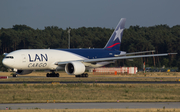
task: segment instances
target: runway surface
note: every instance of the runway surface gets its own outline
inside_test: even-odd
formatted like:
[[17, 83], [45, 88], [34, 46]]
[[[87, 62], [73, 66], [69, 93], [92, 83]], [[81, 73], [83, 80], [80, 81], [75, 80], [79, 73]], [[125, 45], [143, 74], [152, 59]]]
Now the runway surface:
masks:
[[80, 83], [91, 84], [95, 83], [99, 84], [103, 83], [114, 84], [142, 84], [140, 83], [149, 84], [180, 84], [180, 81], [65, 81], [59, 82], [55, 81], [57, 82], [47, 81], [2, 81], [4, 82], [0, 82], [0, 84], [24, 84], [22, 83], [31, 84], [59, 84], [57, 83], [62, 84], [71, 84]]
[[103, 79], [101, 78], [106, 79], [106, 78], [110, 79], [112, 78], [121, 79], [125, 78], [130, 79], [134, 78], [139, 79], [159, 79], [161, 78], [166, 79], [170, 78], [175, 80], [173, 81], [127, 81], [129, 80], [125, 81], [63, 81], [64, 78], [76, 78], [74, 77], [52, 77], [36, 76], [20, 76], [16, 77], [7, 77], [11, 79], [13, 78], [16, 79], [20, 78], [18, 79], [28, 79], [26, 78], [34, 79], [49, 78], [49, 79], [53, 78], [57, 78], [61, 80], [62, 81], [25, 81], [27, 80], [21, 81], [0, 81], [0, 84], [20, 84], [24, 83], [29, 84], [45, 84], [56, 83], [65, 84], [82, 83], [88, 83], [86, 84], [99, 83], [99, 84], [102, 83], [119, 84], [137, 84], [141, 83], [152, 84], [180, 84], [180, 81], [176, 79], [180, 79], [180, 77], [87, 77], [90, 79], [99, 79], [97, 78]]
[[[177, 79], [175, 78], [180, 78], [180, 77], [87, 77], [89, 78], [93, 78], [91, 79], [96, 78], [172, 78]], [[55, 78], [53, 77], [38, 76], [20, 76], [20, 75], [16, 77], [9, 76], [8, 78]], [[54, 77], [57, 78], [76, 78], [74, 77]]]
[[100, 109], [117, 108], [140, 108], [144, 109], [149, 108], [180, 108], [180, 102], [165, 102], [161, 103], [32, 103], [16, 104], [0, 104], [0, 110], [3, 110], [10, 107], [12, 109], [33, 109], [37, 108], [42, 109]]

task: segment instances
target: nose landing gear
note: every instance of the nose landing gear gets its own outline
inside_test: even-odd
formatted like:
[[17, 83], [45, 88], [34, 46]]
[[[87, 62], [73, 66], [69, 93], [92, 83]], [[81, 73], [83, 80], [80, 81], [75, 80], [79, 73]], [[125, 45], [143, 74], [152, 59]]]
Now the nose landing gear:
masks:
[[14, 72], [13, 77], [17, 77], [17, 73], [16, 75]]

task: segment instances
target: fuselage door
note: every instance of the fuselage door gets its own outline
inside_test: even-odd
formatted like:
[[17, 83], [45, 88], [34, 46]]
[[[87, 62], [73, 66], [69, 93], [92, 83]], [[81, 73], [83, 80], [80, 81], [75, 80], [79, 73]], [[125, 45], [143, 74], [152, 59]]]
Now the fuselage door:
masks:
[[26, 62], [26, 58], [25, 54], [22, 54], [21, 57], [22, 57], [22, 61], [23, 63]]

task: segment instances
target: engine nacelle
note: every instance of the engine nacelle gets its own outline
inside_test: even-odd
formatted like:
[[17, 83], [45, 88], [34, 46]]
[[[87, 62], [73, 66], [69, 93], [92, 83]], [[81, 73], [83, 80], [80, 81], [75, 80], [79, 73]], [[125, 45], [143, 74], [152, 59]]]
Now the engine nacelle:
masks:
[[33, 70], [17, 70], [17, 72], [16, 73], [20, 75], [23, 75], [32, 73]]
[[65, 69], [66, 73], [70, 75], [79, 75], [85, 72], [85, 65], [83, 63], [79, 62], [73, 62], [66, 64]]

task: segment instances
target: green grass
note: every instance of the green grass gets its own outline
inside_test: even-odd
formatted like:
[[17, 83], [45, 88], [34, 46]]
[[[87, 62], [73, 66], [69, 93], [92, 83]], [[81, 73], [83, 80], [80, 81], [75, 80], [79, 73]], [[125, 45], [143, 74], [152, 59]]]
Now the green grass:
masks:
[[95, 84], [97, 83], [91, 84], [86, 84], [80, 83], [78, 84], [22, 84], [4, 85], [0, 85], [0, 103], [16, 103], [37, 102], [69, 102], [115, 102], [118, 100], [121, 102], [155, 102], [168, 101], [166, 102], [173, 101], [180, 101], [180, 86], [177, 84], [152, 84], [154, 85], [148, 84]]

